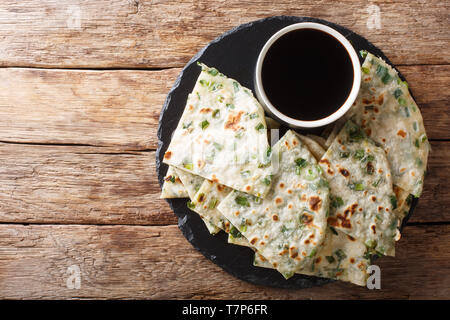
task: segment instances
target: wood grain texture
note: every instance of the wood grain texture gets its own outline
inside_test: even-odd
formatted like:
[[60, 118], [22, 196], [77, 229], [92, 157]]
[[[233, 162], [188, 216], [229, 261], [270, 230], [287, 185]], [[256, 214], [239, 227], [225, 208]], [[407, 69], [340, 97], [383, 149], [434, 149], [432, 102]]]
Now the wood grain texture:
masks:
[[180, 69], [172, 69], [161, 71], [90, 71], [27, 69], [0, 69], [0, 132], [0, 141], [6, 141], [40, 143], [85, 144], [99, 146], [121, 146], [127, 149], [140, 150], [157, 147], [156, 134], [161, 106]]
[[286, 15], [317, 17], [337, 23], [349, 28], [365, 37], [381, 48], [394, 63], [409, 64], [445, 64], [450, 62], [450, 57], [442, 52], [442, 48], [448, 47], [450, 40], [448, 31], [450, 24], [448, 17], [450, 6], [448, 1], [431, 0], [422, 1], [376, 1], [381, 13], [380, 28], [370, 28], [375, 24], [368, 22], [371, 3], [357, 0], [341, 0], [338, 7], [334, 2], [310, 0], [304, 1], [287, 0], [277, 1], [276, 5], [269, 1], [215, 0], [175, 1], [118, 0], [114, 1], [105, 0], [89, 1], [21, 0], [2, 4], [0, 12], [0, 33], [2, 37], [0, 44], [0, 66], [80, 67], [96, 68], [107, 67], [178, 67], [184, 65], [199, 49], [224, 32], [240, 24], [269, 16]]
[[[160, 71], [96, 71], [0, 68], [0, 134], [0, 141], [27, 143], [85, 144], [95, 146], [113, 146], [128, 150], [156, 149], [157, 143], [156, 134], [160, 111], [165, 98], [181, 69], [177, 68]], [[423, 115], [428, 136], [432, 139], [450, 139], [450, 117], [448, 111], [450, 96], [448, 85], [450, 81], [450, 65], [444, 66], [401, 66], [400, 70], [408, 80]]]
[[[177, 220], [165, 200], [159, 199], [160, 190], [155, 171], [155, 152], [125, 152], [107, 147], [60, 146], [42, 146], [0, 143], [0, 222], [31, 223], [96, 224], [129, 224], [156, 225], [175, 224]], [[427, 176], [425, 180], [424, 192], [410, 222], [441, 222], [450, 221], [450, 192], [447, 181], [450, 177], [450, 169], [447, 162], [450, 157], [450, 142], [438, 141], [432, 143], [433, 151], [430, 156]]]
[[109, 148], [66, 146], [40, 146], [0, 144], [0, 211], [0, 222], [107, 224], [163, 224], [176, 223], [177, 220], [165, 200], [159, 199], [160, 189], [156, 177], [154, 152], [122, 152]]
[[[384, 299], [388, 298], [419, 299], [448, 298], [450, 293], [450, 249], [447, 244], [450, 240], [450, 225], [407, 227], [398, 245], [396, 258], [382, 257], [375, 262], [381, 268], [381, 290], [372, 290], [338, 282], [315, 288], [298, 290], [279, 289], [257, 286], [238, 280], [205, 258], [190, 246], [176, 226], [62, 226], [42, 225], [38, 226], [0, 225], [0, 297], [8, 299], [61, 299], [97, 298], [188, 299], [345, 299]], [[80, 289], [69, 289], [66, 284], [70, 274], [68, 268], [75, 265], [80, 269]]]

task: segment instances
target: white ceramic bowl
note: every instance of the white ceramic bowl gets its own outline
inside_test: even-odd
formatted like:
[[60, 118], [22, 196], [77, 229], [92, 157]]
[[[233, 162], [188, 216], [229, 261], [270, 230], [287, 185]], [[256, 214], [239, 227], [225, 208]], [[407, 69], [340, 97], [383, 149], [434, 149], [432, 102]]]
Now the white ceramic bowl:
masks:
[[[334, 29], [323, 24], [306, 22], [302, 23], [293, 24], [282, 29], [277, 32], [266, 42], [259, 55], [256, 66], [255, 75], [255, 90], [257, 98], [269, 115], [288, 126], [295, 129], [304, 129], [322, 127], [335, 121], [344, 115], [352, 105], [356, 98], [360, 89], [361, 77], [361, 68], [358, 56], [355, 50], [348, 40], [340, 33]], [[299, 29], [316, 29], [331, 35], [341, 43], [347, 51], [351, 60], [353, 68], [353, 83], [351, 91], [346, 100], [338, 110], [326, 117], [321, 119], [310, 121], [294, 119], [283, 114], [274, 106], [271, 103], [267, 97], [262, 84], [261, 72], [264, 59], [269, 49], [275, 41], [287, 33]]]

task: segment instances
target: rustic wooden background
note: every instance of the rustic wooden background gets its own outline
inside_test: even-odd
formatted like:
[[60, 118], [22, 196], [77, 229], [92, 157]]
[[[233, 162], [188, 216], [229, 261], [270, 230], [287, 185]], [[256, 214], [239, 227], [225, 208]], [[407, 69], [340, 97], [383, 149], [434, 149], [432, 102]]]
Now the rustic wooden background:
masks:
[[[249, 0], [137, 1], [97, 1], [23, 0], [15, 2], [1, 0], [0, 8], [0, 298], [16, 299], [103, 298], [268, 298], [272, 299], [423, 298], [450, 298], [450, 190], [449, 186], [450, 130], [449, 104], [450, 62], [450, 2], [437, 0], [365, 1], [358, 0], [324, 1], [263, 1]], [[338, 23], [363, 35], [384, 51], [406, 77], [422, 111], [432, 148], [423, 196], [398, 245], [396, 258], [383, 258], [377, 261], [382, 271], [382, 289], [373, 291], [341, 282], [306, 290], [284, 290], [255, 286], [232, 277], [194, 250], [178, 230], [176, 219], [165, 201], [159, 199], [160, 190], [155, 173], [156, 132], [160, 110], [166, 95], [184, 64], [203, 46], [225, 31], [239, 24], [274, 15], [312, 16]], [[80, 269], [80, 283], [71, 281]]]

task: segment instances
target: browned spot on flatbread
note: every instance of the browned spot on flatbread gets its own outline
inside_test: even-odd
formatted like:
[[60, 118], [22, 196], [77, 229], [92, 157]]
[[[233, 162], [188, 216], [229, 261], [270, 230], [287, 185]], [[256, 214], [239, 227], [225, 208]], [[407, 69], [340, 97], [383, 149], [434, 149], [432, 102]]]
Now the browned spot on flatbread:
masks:
[[349, 260], [351, 264], [354, 264], [355, 263], [355, 259], [354, 258], [350, 258]]
[[293, 139], [292, 143], [295, 147], [298, 143], [296, 139]]
[[248, 191], [246, 192], [251, 191], [252, 187], [249, 185], [248, 184], [245, 188], [245, 190]]
[[371, 228], [374, 234], [376, 234], [376, 225], [372, 225]]
[[340, 168], [342, 169], [339, 169], [339, 171], [344, 177], [348, 177], [349, 176], [349, 172], [344, 168]]
[[322, 200], [319, 197], [315, 196], [311, 196], [309, 199], [309, 203], [311, 210], [316, 211], [318, 211], [320, 209]]
[[255, 237], [254, 238], [250, 240], [250, 243], [254, 245], [257, 241], [258, 239], [259, 238]]
[[244, 113], [243, 111], [239, 111], [238, 114], [231, 114], [228, 116], [228, 120], [225, 123], [225, 129], [230, 129], [234, 131], [237, 131], [239, 128], [239, 124], [241, 117]]
[[315, 259], [315, 263], [318, 264], [322, 261], [322, 257], [319, 257]]
[[[379, 105], [382, 105], [384, 101], [384, 95], [382, 94], [378, 97], [377, 102]], [[378, 113], [378, 109], [374, 109], [376, 113], [377, 111]]]
[[279, 219], [278, 215], [274, 214], [272, 217], [272, 218], [274, 221], [278, 221]]
[[200, 169], [204, 167], [205, 165], [205, 161], [201, 160], [199, 160], [198, 159], [197, 164]]
[[304, 224], [309, 226], [310, 225], [313, 223], [314, 217], [311, 215], [307, 213], [303, 213], [303, 215], [301, 217], [301, 222]]
[[208, 113], [212, 111], [212, 109], [208, 107], [209, 108], [204, 108], [200, 109], [200, 111], [198, 112], [203, 113]]
[[164, 158], [168, 160], [169, 159], [171, 158], [172, 154], [172, 152], [171, 151], [167, 151], [164, 155]]
[[214, 182], [218, 183], [219, 181], [214, 173], [213, 175], [212, 173], [211, 181]]
[[224, 191], [225, 187], [225, 186], [221, 184], [217, 184], [217, 190], [220, 192]]
[[406, 132], [402, 130], [399, 130], [397, 133], [397, 135], [402, 137], [403, 138], [407, 137], [406, 136]]
[[373, 202], [376, 202], [376, 197], [374, 196], [372, 196], [371, 199]]
[[284, 186], [284, 183], [281, 183], [279, 184], [280, 188], [284, 188], [285, 184]]
[[283, 203], [283, 199], [279, 197], [275, 198], [275, 201], [276, 205], [279, 205]]

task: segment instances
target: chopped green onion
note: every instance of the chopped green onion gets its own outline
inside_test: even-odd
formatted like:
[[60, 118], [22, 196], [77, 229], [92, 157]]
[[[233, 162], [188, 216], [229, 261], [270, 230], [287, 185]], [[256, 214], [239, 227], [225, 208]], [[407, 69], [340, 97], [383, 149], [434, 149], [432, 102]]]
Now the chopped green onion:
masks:
[[233, 81], [233, 85], [234, 89], [235, 92], [239, 91], [239, 83], [238, 83], [235, 81]]
[[266, 176], [263, 180], [263, 183], [268, 186], [271, 184], [272, 180], [272, 175], [270, 175]]
[[340, 261], [346, 258], [347, 256], [342, 249], [339, 249], [334, 252], [334, 253], [337, 257], [339, 261]]
[[365, 154], [364, 151], [365, 150], [359, 149], [361, 150], [357, 150], [354, 154], [353, 157], [356, 159], [361, 160], [363, 159]]
[[314, 248], [310, 253], [311, 254], [307, 257], [311, 258], [315, 256], [317, 252], [317, 249]]
[[258, 113], [254, 112], [253, 114], [252, 112], [249, 116], [250, 119], [254, 119], [259, 117]]
[[397, 88], [394, 92], [393, 94], [396, 99], [398, 99], [403, 93], [401, 89], [399, 88]]
[[209, 68], [208, 73], [213, 76], [216, 76], [218, 74], [218, 70], [214, 68]]
[[402, 106], [406, 106], [407, 104], [406, 100], [402, 97], [401, 96], [398, 100], [399, 104]]
[[260, 123], [254, 128], [258, 131], [259, 131], [265, 128], [263, 124], [261, 123]]
[[350, 154], [350, 152], [340, 152], [339, 154], [341, 158], [348, 158]]
[[419, 141], [418, 139], [415, 139], [415, 143], [414, 143], [417, 148], [421, 147], [420, 146]]
[[193, 164], [191, 163], [185, 163], [187, 164], [183, 164], [183, 167], [189, 170], [193, 170]]
[[214, 198], [212, 199], [211, 199], [208, 205], [209, 210], [210, 209], [214, 209], [217, 205], [219, 201], [219, 200]]
[[359, 52], [361, 57], [365, 59], [368, 53], [366, 50], [360, 50]]
[[353, 183], [348, 185], [351, 190], [359, 191], [363, 191], [364, 189], [364, 187], [362, 183]]
[[206, 120], [205, 120], [201, 122], [200, 126], [203, 130], [207, 128], [209, 126], [209, 122]]
[[335, 258], [332, 256], [326, 256], [326, 258], [329, 264], [331, 264], [335, 262]]
[[240, 173], [244, 178], [248, 178], [250, 176], [251, 172], [250, 170], [247, 170], [243, 171]]
[[230, 235], [234, 238], [238, 238], [242, 237], [242, 235], [238, 229], [234, 226], [232, 226], [230, 230]]
[[187, 203], [187, 207], [190, 209], [194, 209], [195, 208], [195, 204], [191, 201], [189, 200]]
[[295, 160], [296, 165], [301, 168], [302, 168], [306, 167], [308, 163], [307, 160], [306, 160], [302, 158], [299, 158]]
[[238, 196], [235, 198], [235, 202], [240, 205], [243, 206], [250, 207], [250, 205], [246, 197], [242, 196]]
[[337, 208], [345, 204], [344, 203], [344, 202], [342, 198], [338, 196], [336, 196], [331, 198], [331, 205], [332, 207]]
[[220, 116], [220, 111], [221, 110], [217, 109], [213, 111], [212, 116], [214, 118], [219, 118]]
[[223, 145], [219, 144], [220, 143], [213, 142], [213, 146], [218, 150], [221, 151], [223, 149]]
[[226, 107], [229, 109], [234, 109], [235, 108], [234, 104], [226, 104]]
[[192, 121], [188, 123], [186, 124], [187, 123], [183, 123], [183, 129], [187, 129], [188, 128], [192, 125]]

